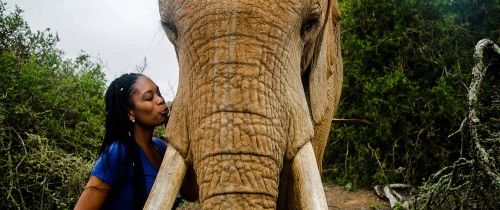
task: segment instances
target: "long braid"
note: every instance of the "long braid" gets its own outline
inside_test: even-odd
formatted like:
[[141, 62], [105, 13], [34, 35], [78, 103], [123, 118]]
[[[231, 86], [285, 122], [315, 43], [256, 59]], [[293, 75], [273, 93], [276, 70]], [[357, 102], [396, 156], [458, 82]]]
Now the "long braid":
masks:
[[[134, 203], [135, 209], [142, 209], [146, 198], [146, 193], [144, 176], [142, 164], [139, 153], [139, 148], [134, 138], [132, 127], [132, 123], [128, 118], [128, 110], [134, 106], [130, 98], [133, 90], [133, 86], [137, 80], [143, 74], [132, 73], [128, 74], [125, 74], [114, 80], [107, 89], [105, 96], [105, 135], [102, 144], [100, 148], [99, 155], [106, 155], [105, 149], [115, 141], [121, 141], [125, 146], [124, 156], [118, 158], [118, 170], [114, 173], [119, 173], [125, 169], [124, 167], [132, 165], [133, 167], [134, 193]], [[119, 176], [119, 180], [116, 185], [114, 188], [118, 187], [122, 184], [124, 180], [123, 176]], [[117, 154], [122, 154], [120, 150]]]

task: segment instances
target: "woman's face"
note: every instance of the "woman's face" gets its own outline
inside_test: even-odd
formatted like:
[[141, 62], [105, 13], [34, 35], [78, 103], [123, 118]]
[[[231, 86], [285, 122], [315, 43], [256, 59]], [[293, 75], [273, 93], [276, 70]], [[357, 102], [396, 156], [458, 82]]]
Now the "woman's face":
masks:
[[168, 110], [164, 100], [160, 93], [158, 86], [149, 78], [145, 76], [140, 76], [136, 81], [133, 87], [131, 98], [132, 102], [132, 107], [129, 112], [129, 116], [130, 120], [135, 119], [135, 123], [139, 125], [153, 127], [165, 123], [168, 117], [169, 110]]

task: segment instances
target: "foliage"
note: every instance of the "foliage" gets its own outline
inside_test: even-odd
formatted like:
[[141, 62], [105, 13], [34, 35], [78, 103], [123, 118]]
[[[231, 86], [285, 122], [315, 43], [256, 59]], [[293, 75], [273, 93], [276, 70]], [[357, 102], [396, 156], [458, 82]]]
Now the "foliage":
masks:
[[64, 59], [62, 52], [55, 47], [59, 37], [48, 32], [32, 32], [22, 18], [20, 9], [7, 13], [5, 4], [0, 1], [0, 150], [0, 204], [0, 209], [70, 209], [75, 202], [87, 178], [93, 161], [97, 155], [98, 146], [103, 135], [103, 96], [105, 89], [104, 75], [99, 65], [91, 61], [87, 55], [82, 55], [73, 60]]
[[344, 61], [344, 80], [342, 98], [336, 118], [361, 118], [374, 122], [374, 126], [365, 126], [345, 124], [334, 124], [324, 159], [325, 177], [341, 184], [352, 183], [355, 187], [400, 182], [419, 184], [436, 171], [458, 159], [460, 155], [460, 137], [448, 135], [459, 129], [460, 124], [466, 113], [467, 85], [470, 80], [470, 71], [473, 65], [472, 60], [473, 49], [478, 40], [488, 37], [493, 40], [500, 40], [500, 31], [498, 27], [500, 20], [500, 0], [407, 0], [403, 1], [391, 0], [340, 0], [342, 15], [342, 49]]

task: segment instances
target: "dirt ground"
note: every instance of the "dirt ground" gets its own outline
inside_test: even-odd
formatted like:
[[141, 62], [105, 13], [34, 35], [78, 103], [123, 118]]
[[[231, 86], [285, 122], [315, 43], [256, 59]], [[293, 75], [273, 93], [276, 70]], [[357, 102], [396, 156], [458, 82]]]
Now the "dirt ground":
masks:
[[325, 185], [324, 188], [328, 206], [330, 210], [336, 210], [338, 209], [345, 210], [374, 209], [390, 209], [389, 202], [380, 198], [376, 196], [373, 190], [361, 189], [354, 191], [346, 191], [343, 187], [334, 185]]
[[[350, 210], [373, 209], [381, 209], [383, 210], [390, 209], [389, 202], [382, 199], [375, 195], [373, 191], [371, 190], [360, 189], [355, 191], [346, 191], [343, 187], [334, 185], [324, 185], [325, 194], [328, 204], [329, 210]], [[197, 203], [186, 203], [181, 205], [177, 210], [182, 210], [199, 209]]]

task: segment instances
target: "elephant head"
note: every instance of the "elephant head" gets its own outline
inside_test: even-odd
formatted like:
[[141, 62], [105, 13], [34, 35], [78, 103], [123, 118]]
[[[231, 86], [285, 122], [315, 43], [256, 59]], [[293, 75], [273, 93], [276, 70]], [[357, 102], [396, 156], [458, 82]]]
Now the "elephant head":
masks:
[[[173, 105], [170, 119], [166, 131], [169, 147], [153, 189], [146, 204], [146, 208], [156, 208], [171, 205], [185, 174], [186, 168], [191, 167], [195, 170], [201, 206], [205, 209], [274, 209], [282, 207], [291, 208], [327, 208], [320, 177], [321, 161], [332, 118], [339, 100], [342, 80], [342, 67], [339, 32], [339, 8], [336, 0], [159, 0], [162, 25], [169, 39], [175, 47], [180, 69], [179, 87]], [[283, 195], [290, 191], [292, 195]]]

